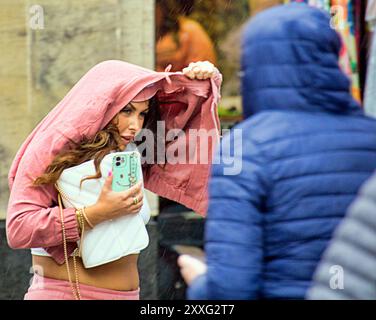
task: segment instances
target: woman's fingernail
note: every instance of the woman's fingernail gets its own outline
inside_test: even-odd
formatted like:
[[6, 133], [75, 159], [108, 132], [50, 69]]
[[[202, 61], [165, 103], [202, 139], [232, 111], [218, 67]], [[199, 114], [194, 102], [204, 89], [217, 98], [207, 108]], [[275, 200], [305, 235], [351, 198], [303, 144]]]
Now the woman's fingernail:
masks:
[[108, 173], [108, 177], [110, 177], [112, 175], [112, 171], [109, 171]]

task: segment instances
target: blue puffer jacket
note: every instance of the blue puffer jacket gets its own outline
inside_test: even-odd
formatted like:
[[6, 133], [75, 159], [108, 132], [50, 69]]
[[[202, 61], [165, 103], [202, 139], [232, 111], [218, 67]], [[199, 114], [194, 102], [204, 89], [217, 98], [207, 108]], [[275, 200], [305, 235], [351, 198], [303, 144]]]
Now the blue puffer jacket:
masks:
[[[242, 142], [237, 139], [235, 145], [237, 149], [234, 156], [225, 153], [223, 147], [237, 136], [234, 130], [222, 140], [221, 163], [213, 165], [210, 187], [210, 202], [205, 234], [205, 249], [207, 256], [208, 272], [194, 281], [188, 292], [188, 299], [303, 299], [319, 260], [336, 226], [340, 222], [362, 183], [369, 177], [376, 167], [376, 121], [364, 116], [360, 108], [349, 93], [350, 82], [338, 67], [340, 40], [336, 32], [329, 27], [329, 16], [302, 3], [272, 8], [256, 16], [246, 27], [242, 47], [242, 90], [244, 113], [249, 118], [234, 129], [242, 130]], [[224, 175], [224, 169], [235, 168], [231, 161], [242, 163], [242, 169], [238, 175]]]

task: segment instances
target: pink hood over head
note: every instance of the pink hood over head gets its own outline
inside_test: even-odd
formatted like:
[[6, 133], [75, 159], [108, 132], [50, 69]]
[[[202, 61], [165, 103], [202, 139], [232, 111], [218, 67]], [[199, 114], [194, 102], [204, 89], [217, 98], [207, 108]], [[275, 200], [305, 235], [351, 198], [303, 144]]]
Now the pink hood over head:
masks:
[[[55, 254], [56, 261], [61, 261], [61, 234], [55, 230], [56, 236], [44, 231], [58, 224], [57, 192], [53, 186], [32, 187], [31, 183], [44, 172], [55, 156], [68, 145], [69, 139], [78, 142], [84, 137], [93, 137], [99, 130], [103, 129], [120, 110], [132, 100], [143, 101], [157, 94], [159, 99], [161, 116], [166, 123], [166, 132], [173, 128], [182, 130], [187, 133], [189, 129], [198, 129], [215, 130], [217, 142], [219, 138], [219, 121], [216, 107], [220, 96], [221, 74], [217, 74], [211, 80], [191, 80], [179, 72], [156, 72], [118, 60], [111, 60], [99, 63], [87, 72], [47, 116], [40, 122], [23, 143], [16, 155], [9, 172], [8, 179], [10, 191], [7, 220], [7, 229], [8, 241], [15, 247], [51, 247], [55, 245], [59, 246], [59, 254]], [[205, 216], [208, 200], [207, 189], [212, 157], [211, 150], [212, 142], [209, 141], [208, 157], [209, 163], [192, 164], [188, 163], [167, 164], [163, 167], [153, 164], [144, 174], [144, 184], [147, 189], [161, 196], [183, 204], [200, 214]], [[74, 213], [66, 208], [67, 231], [72, 241], [78, 237]], [[187, 140], [191, 149], [200, 154], [200, 140]], [[175, 143], [179, 143], [179, 138], [177, 141], [166, 143], [166, 150]]]

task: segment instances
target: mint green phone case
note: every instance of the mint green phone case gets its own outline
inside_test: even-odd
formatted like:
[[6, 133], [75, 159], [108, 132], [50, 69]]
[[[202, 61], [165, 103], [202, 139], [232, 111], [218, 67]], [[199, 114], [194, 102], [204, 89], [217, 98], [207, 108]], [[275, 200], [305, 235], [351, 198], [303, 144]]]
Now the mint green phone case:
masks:
[[126, 152], [122, 153], [118, 153], [113, 157], [112, 164], [112, 175], [113, 173], [112, 190], [115, 191], [123, 191], [128, 189], [134, 185], [139, 181], [139, 174], [140, 170], [139, 167], [140, 163], [139, 154], [136, 152]]

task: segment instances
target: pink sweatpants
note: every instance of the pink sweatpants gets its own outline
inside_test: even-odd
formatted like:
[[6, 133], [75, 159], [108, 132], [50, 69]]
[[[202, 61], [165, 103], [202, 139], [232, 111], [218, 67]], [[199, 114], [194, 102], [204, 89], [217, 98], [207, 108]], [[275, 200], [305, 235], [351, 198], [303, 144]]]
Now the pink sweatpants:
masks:
[[[24, 297], [24, 300], [74, 300], [73, 293], [69, 282], [50, 278], [43, 277], [37, 274], [34, 274], [32, 283]], [[95, 287], [83, 284], [80, 284], [81, 300], [139, 300], [139, 289], [132, 291], [120, 291]]]

